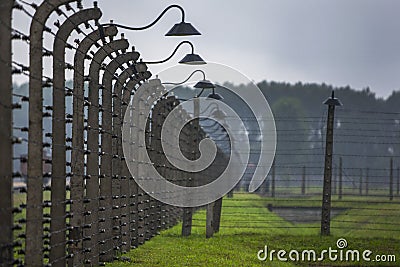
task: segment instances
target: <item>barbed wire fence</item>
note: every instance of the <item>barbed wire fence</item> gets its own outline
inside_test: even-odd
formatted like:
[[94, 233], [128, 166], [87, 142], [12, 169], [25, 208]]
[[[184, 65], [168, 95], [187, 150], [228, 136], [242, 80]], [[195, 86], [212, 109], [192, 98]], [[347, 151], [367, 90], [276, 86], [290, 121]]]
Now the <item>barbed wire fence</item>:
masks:
[[[363, 231], [364, 236], [381, 237], [398, 236], [400, 223], [396, 219], [399, 215], [400, 200], [399, 141], [399, 113], [373, 110], [361, 110], [344, 107], [336, 110], [334, 128], [333, 171], [331, 192], [332, 202], [330, 209], [332, 232], [337, 233]], [[317, 234], [321, 228], [324, 167], [325, 153], [326, 113], [321, 116], [278, 116], [274, 118], [277, 124], [277, 149], [274, 163], [266, 180], [257, 192], [260, 198], [255, 199], [246, 192], [256, 163], [257, 158], [253, 158], [254, 162], [249, 164], [245, 175], [235, 189], [233, 198], [223, 205], [220, 224], [221, 229], [241, 229], [247, 231], [290, 229], [310, 230]], [[259, 132], [250, 130], [249, 135], [253, 143], [258, 143], [257, 137]], [[193, 227], [203, 227], [206, 219], [196, 218]], [[277, 216], [276, 217], [266, 216], [265, 208]], [[248, 121], [254, 121], [249, 116]]]
[[[255, 215], [266, 212], [257, 206], [249, 205], [245, 195], [253, 170], [250, 163], [247, 172], [235, 189], [229, 203], [222, 205], [222, 198], [207, 206], [207, 219], [192, 219], [195, 208], [178, 208], [160, 202], [149, 196], [137, 185], [124, 156], [121, 126], [129, 122], [131, 138], [143, 132], [150, 158], [157, 171], [171, 182], [186, 186], [198, 186], [209, 182], [224, 170], [230, 149], [227, 133], [219, 125], [206, 120], [193, 120], [179, 133], [182, 153], [189, 159], [197, 159], [199, 141], [210, 135], [219, 146], [214, 166], [199, 173], [189, 173], [178, 169], [167, 160], [161, 144], [161, 126], [166, 117], [180, 102], [174, 97], [164, 97], [155, 104], [152, 98], [144, 99], [142, 104], [154, 106], [144, 129], [139, 129], [124, 117], [127, 111], [132, 118], [141, 112], [128, 104], [141, 85], [153, 81], [145, 63], [139, 61], [140, 54], [123, 36], [116, 38], [118, 31], [115, 26], [100, 27], [98, 22], [102, 14], [96, 3], [93, 8], [84, 8], [81, 1], [63, 0], [45, 0], [40, 6], [20, 0], [0, 3], [0, 74], [1, 86], [0, 121], [0, 182], [0, 230], [0, 266], [81, 266], [102, 265], [118, 258], [121, 254], [141, 245], [164, 229], [171, 227], [182, 220], [182, 236], [190, 236], [192, 227], [205, 226], [207, 238], [224, 228], [276, 229], [283, 228], [319, 228], [324, 167], [324, 150], [325, 116], [277, 117], [278, 146], [275, 162], [267, 179], [258, 191], [260, 201], [270, 210], [293, 224], [288, 226], [273, 218], [260, 220]], [[359, 222], [353, 216], [369, 218], [397, 216], [390, 212], [398, 210], [400, 177], [399, 164], [399, 113], [348, 109], [337, 109], [335, 124], [332, 190], [332, 229], [359, 229]], [[399, 232], [399, 222], [380, 220], [366, 230], [372, 233]], [[12, 53], [12, 41], [30, 50], [30, 62], [19, 62]], [[12, 15], [24, 16], [33, 23], [29, 34], [12, 26]], [[138, 179], [152, 179], [139, 171], [144, 160], [135, 154], [135, 142], [127, 153], [135, 161]], [[23, 76], [29, 78], [29, 90], [16, 91], [12, 77]], [[249, 129], [248, 136], [256, 148], [259, 131]], [[183, 109], [176, 120], [177, 126], [187, 115]], [[246, 207], [246, 213], [237, 213], [235, 208]], [[66, 62], [66, 54], [72, 55], [74, 62]], [[67, 75], [73, 78], [73, 85], [65, 82]], [[310, 210], [315, 214], [309, 217], [303, 215]], [[248, 117], [249, 124], [255, 123], [254, 117]], [[55, 25], [49, 27], [48, 17]], [[346, 218], [348, 209], [354, 212]], [[257, 148], [251, 154], [258, 155]], [[257, 156], [249, 158], [257, 162]]]
[[[183, 217], [184, 225], [191, 226], [191, 210], [165, 205], [146, 194], [136, 183], [127, 166], [122, 147], [121, 129], [128, 111], [132, 116], [140, 111], [127, 106], [141, 84], [148, 83], [151, 76], [145, 63], [139, 62], [140, 55], [133, 46], [129, 51], [129, 43], [122, 34], [120, 39], [115, 38], [118, 32], [116, 26], [101, 27], [98, 22], [102, 14], [95, 1], [93, 8], [83, 8], [82, 1], [62, 0], [45, 0], [39, 5], [22, 1], [4, 1], [0, 4], [1, 68], [1, 144], [1, 174], [0, 209], [1, 213], [0, 266], [7, 266], [97, 266], [116, 259], [123, 253], [144, 243], [162, 230], [175, 225]], [[132, 124], [131, 135], [144, 132], [148, 151], [153, 155], [156, 167], [173, 181], [186, 180], [179, 170], [165, 163], [159, 135], [161, 123], [178, 101], [173, 97], [163, 97], [153, 108], [152, 115], [147, 119], [147, 129], [138, 129]], [[180, 148], [193, 157], [193, 143], [200, 141], [201, 130], [191, 124], [184, 130], [186, 138]], [[12, 53], [12, 41], [29, 48], [29, 62], [19, 62]], [[13, 27], [12, 20], [13, 15], [24, 16], [32, 23], [29, 34]], [[18, 91], [13, 86], [13, 79], [16, 75], [29, 78], [29, 89]], [[65, 82], [67, 73], [73, 80], [73, 85]], [[138, 161], [134, 148], [129, 153]], [[54, 26], [49, 26], [48, 18], [53, 21]], [[75, 62], [65, 62], [72, 57]], [[52, 48], [44, 48], [49, 42]], [[183, 110], [181, 116], [187, 116]]]

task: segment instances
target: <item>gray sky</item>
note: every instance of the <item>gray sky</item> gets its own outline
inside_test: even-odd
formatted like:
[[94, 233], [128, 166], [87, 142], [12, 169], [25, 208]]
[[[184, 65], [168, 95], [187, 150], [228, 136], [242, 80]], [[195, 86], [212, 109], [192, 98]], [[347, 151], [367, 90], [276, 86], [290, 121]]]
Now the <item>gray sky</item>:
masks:
[[[174, 23], [179, 22], [181, 18], [178, 10], [170, 10], [158, 24], [146, 31], [136, 32], [121, 30], [141, 54], [144, 60], [158, 60], [167, 57], [181, 40], [191, 40], [195, 46], [195, 52], [199, 54], [207, 61], [225, 64], [237, 69], [255, 81], [268, 80], [292, 82], [323, 82], [337, 86], [349, 85], [354, 88], [361, 89], [368, 86], [379, 96], [387, 97], [394, 90], [400, 90], [400, 1], [394, 0], [304, 0], [300, 1], [292, 0], [204, 0], [200, 1], [178, 0], [174, 1], [164, 0], [133, 1], [129, 0], [99, 0], [99, 6], [103, 12], [102, 22], [108, 22], [111, 18], [117, 23], [135, 26], [143, 26], [154, 20], [165, 7], [175, 3], [183, 6], [186, 12], [186, 21], [191, 22], [203, 35], [192, 37], [165, 37], [164, 35]], [[177, 63], [184, 55], [190, 51], [189, 47], [182, 46], [176, 56], [167, 63], [160, 65], [151, 65], [153, 75]], [[28, 20], [20, 13], [15, 13], [14, 20], [15, 27], [28, 32]], [[25, 61], [27, 49], [20, 45], [16, 45], [14, 51], [15, 57], [21, 61]], [[85, 7], [92, 6], [92, 1], [83, 0]]]

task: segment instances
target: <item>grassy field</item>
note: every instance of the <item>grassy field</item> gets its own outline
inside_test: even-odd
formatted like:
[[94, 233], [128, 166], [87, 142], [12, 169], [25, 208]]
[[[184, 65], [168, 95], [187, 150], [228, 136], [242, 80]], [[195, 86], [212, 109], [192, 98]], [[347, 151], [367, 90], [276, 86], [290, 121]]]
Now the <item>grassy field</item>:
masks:
[[[311, 223], [290, 223], [267, 209], [267, 205], [286, 207], [320, 207], [321, 203], [320, 197], [315, 195], [289, 198], [279, 198], [261, 197], [254, 194], [236, 193], [233, 199], [224, 198], [220, 232], [209, 239], [205, 239], [205, 210], [198, 210], [193, 218], [193, 228], [191, 237], [181, 237], [181, 225], [168, 229], [138, 248], [125, 255], [120, 255], [127, 261], [113, 262], [106, 266], [236, 266], [355, 266], [400, 266], [400, 206], [398, 196], [391, 204], [386, 197], [360, 196], [346, 196], [340, 201], [334, 195], [331, 206], [345, 209], [340, 214], [332, 219], [331, 228], [332, 235], [328, 237], [320, 237], [319, 232], [320, 225], [318, 221]], [[261, 261], [257, 259], [257, 252], [267, 245], [269, 251], [282, 249], [288, 252], [294, 249], [299, 251], [313, 249], [319, 254], [322, 250], [331, 247], [336, 250], [336, 241], [340, 238], [345, 238], [348, 243], [348, 249], [356, 249], [361, 252], [369, 248], [373, 253], [372, 259], [376, 254], [395, 255], [397, 262], [382, 263], [361, 261], [357, 262], [308, 261], [284, 262], [278, 261], [276, 254], [273, 261]], [[25, 194], [14, 194], [14, 202], [16, 206], [25, 202]], [[25, 217], [25, 210], [15, 216], [16, 221]], [[50, 194], [46, 191], [43, 198], [50, 199]], [[16, 259], [23, 256], [15, 254]], [[50, 212], [47, 207], [44, 212]], [[13, 232], [16, 234], [24, 230]]]
[[[400, 222], [400, 204], [392, 203], [378, 203], [382, 198], [377, 199], [362, 197], [346, 197], [343, 201], [333, 200], [332, 206], [348, 208], [332, 220], [332, 236], [322, 238], [319, 234], [319, 223], [293, 224], [280, 217], [266, 208], [267, 204], [294, 206], [320, 206], [320, 199], [316, 197], [310, 197], [293, 201], [293, 199], [280, 199], [262, 198], [254, 194], [236, 194], [233, 199], [224, 199], [220, 232], [209, 239], [205, 239], [205, 210], [200, 210], [194, 214], [192, 235], [188, 237], [180, 237], [181, 229], [180, 224], [163, 232], [143, 245], [122, 256], [126, 261], [113, 262], [107, 266], [209, 266], [333, 266], [400, 266], [400, 229], [395, 225], [387, 222]], [[345, 238], [349, 246], [345, 249], [359, 250], [361, 254], [366, 249], [373, 251], [371, 260], [378, 254], [395, 254], [397, 262], [382, 263], [361, 261], [357, 262], [308, 261], [284, 262], [278, 261], [275, 254], [274, 261], [261, 261], [257, 259], [257, 252], [267, 245], [269, 251], [283, 249], [288, 252], [294, 249], [300, 251], [314, 249], [318, 254], [324, 249], [337, 249], [336, 242], [339, 238]], [[375, 216], [378, 210], [380, 216]]]

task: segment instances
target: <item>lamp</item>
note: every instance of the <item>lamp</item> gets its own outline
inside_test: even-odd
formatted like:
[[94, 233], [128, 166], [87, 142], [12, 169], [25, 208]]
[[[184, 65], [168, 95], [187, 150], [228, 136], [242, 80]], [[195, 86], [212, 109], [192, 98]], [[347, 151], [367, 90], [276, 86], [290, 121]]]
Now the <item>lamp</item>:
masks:
[[199, 65], [206, 64], [206, 63], [199, 55], [194, 53], [194, 47], [192, 43], [188, 41], [182, 41], [182, 42], [178, 44], [173, 52], [170, 56], [163, 60], [157, 61], [144, 62], [142, 63], [151, 64], [160, 64], [166, 62], [172, 58], [176, 53], [180, 46], [181, 46], [184, 44], [189, 44], [191, 47], [191, 53], [186, 55], [181, 61], [179, 61], [180, 64], [197, 65]]
[[212, 93], [211, 93], [206, 97], [209, 98], [217, 100], [222, 100], [223, 98], [220, 94], [216, 93], [215, 92], [215, 88], [211, 89], [213, 90]]
[[334, 92], [332, 89], [331, 97], [325, 100], [323, 104], [327, 105], [338, 106], [342, 106], [342, 105], [341, 101], [337, 98], [336, 97], [335, 99]]
[[194, 85], [194, 88], [211, 89], [215, 88], [215, 85], [208, 80], [204, 79], [198, 82]]
[[109, 26], [113, 25], [117, 27], [125, 29], [130, 30], [138, 31], [147, 29], [155, 25], [168, 10], [173, 8], [177, 8], [181, 11], [182, 17], [182, 22], [176, 24], [164, 35], [167, 36], [182, 36], [201, 35], [201, 33], [190, 24], [191, 23], [185, 22], [185, 14], [184, 10], [181, 6], [177, 5], [170, 5], [162, 11], [162, 12], [153, 22], [148, 25], [141, 27], [132, 27], [119, 24], [115, 24], [111, 23], [103, 24], [100, 26]]
[[220, 94], [216, 93], [215, 94], [215, 89], [216, 85], [211, 82], [210, 81], [205, 79], [205, 74], [202, 70], [203, 76], [203, 80], [198, 82], [194, 85], [194, 88], [199, 88], [203, 89], [201, 91], [196, 97], [198, 97], [203, 93], [204, 89], [212, 89], [212, 93], [211, 93], [206, 97], [209, 98], [217, 100], [222, 100], [223, 98]]
[[163, 84], [168, 85], [181, 85], [187, 82], [194, 74], [199, 72], [202, 73], [203, 77], [203, 80], [201, 81], [208, 81], [204, 78], [206, 77], [204, 71], [199, 69], [198, 69], [194, 71], [184, 80], [184, 81], [176, 83], [168, 82], [163, 83]]
[[211, 92], [208, 96], [208, 98], [216, 99], [217, 100], [222, 100], [223, 98], [220, 94], [216, 93], [215, 92], [215, 87], [217, 86], [210, 81], [206, 79], [206, 77], [205, 72], [199, 69], [194, 71], [183, 81], [178, 83], [174, 83], [168, 82], [162, 84], [169, 85], [180, 85], [186, 83], [195, 73], [200, 72], [203, 74], [203, 79], [197, 82], [194, 86], [194, 88], [201, 89], [202, 89], [198, 95], [195, 96], [199, 98], [205, 89], [212, 89], [212, 94]]
[[215, 85], [209, 81], [204, 79], [205, 80], [200, 81], [194, 85], [195, 88], [199, 88], [203, 89], [201, 91], [196, 97], [198, 97], [202, 94], [205, 89], [212, 89], [212, 93], [211, 93], [206, 97], [208, 98], [218, 100], [222, 100], [223, 98], [220, 94], [216, 93], [215, 92]]

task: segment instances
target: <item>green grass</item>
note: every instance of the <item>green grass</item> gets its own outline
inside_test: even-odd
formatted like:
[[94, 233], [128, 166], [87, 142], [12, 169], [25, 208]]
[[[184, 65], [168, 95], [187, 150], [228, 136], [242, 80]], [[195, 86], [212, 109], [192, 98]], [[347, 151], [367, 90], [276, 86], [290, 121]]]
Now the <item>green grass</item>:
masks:
[[[25, 219], [26, 217], [26, 209], [22, 209], [21, 213], [16, 213], [14, 216], [14, 222], [21, 225], [22, 229], [13, 231], [14, 239], [15, 239], [20, 241], [22, 245], [14, 250], [14, 259], [24, 259], [24, 254], [18, 252], [21, 251], [25, 248], [25, 239], [22, 239], [18, 238], [19, 233], [20, 234], [25, 233], [26, 225], [25, 223], [20, 224], [18, 220]], [[26, 201], [27, 195], [24, 193], [14, 193], [13, 196], [13, 203], [14, 207], [18, 207], [22, 204], [26, 204], [28, 202]], [[43, 193], [43, 200], [50, 200], [51, 196], [50, 192], [46, 191], [44, 192]], [[50, 209], [51, 208], [47, 207], [43, 209], [43, 213], [45, 214], [49, 214], [50, 213]], [[50, 227], [50, 223], [47, 223], [42, 226], [46, 227]], [[47, 263], [48, 259], [44, 259], [44, 262]], [[69, 199], [69, 192], [67, 192], [67, 196]]]
[[[268, 203], [276, 205], [320, 206], [320, 197], [311, 197], [298, 200], [263, 198], [253, 194], [235, 194], [234, 199], [224, 199], [220, 232], [209, 239], [205, 239], [205, 210], [200, 210], [194, 214], [192, 235], [188, 237], [181, 237], [181, 224], [163, 232], [140, 247], [122, 256], [129, 258], [131, 262], [114, 262], [106, 266], [236, 266], [308, 266], [311, 262], [290, 262], [268, 261], [262, 262], [257, 259], [257, 252], [267, 244], [270, 251], [272, 249], [298, 250], [313, 249], [318, 252], [329, 247], [336, 248], [336, 242], [338, 238], [346, 238], [350, 249], [357, 249], [361, 251], [368, 249], [377, 254], [396, 254], [397, 264], [400, 260], [400, 236], [397, 228], [390, 224], [381, 224], [389, 221], [400, 222], [400, 204], [385, 203], [379, 204], [371, 204], [372, 198], [360, 197], [346, 197], [343, 201], [333, 200], [333, 206], [348, 208], [343, 213], [335, 217], [332, 221], [332, 236], [322, 238], [319, 234], [319, 223], [307, 224], [292, 224], [265, 208]], [[315, 262], [313, 266], [328, 265], [343, 265], [376, 266], [376, 263], [358, 262], [341, 262], [343, 263], [324, 261], [326, 262]], [[385, 266], [391, 266], [397, 265], [393, 262]], [[378, 208], [380, 216], [375, 216]], [[370, 230], [378, 227], [381, 230]]]
[[[106, 266], [239, 266], [308, 266], [311, 262], [280, 262], [276, 259], [272, 262], [268, 261], [262, 262], [257, 259], [257, 252], [266, 245], [270, 249], [289, 251], [293, 249], [301, 250], [312, 249], [318, 252], [329, 247], [336, 248], [336, 242], [338, 238], [346, 238], [350, 249], [357, 249], [361, 251], [368, 249], [377, 254], [396, 254], [397, 263], [380, 264], [384, 266], [392, 266], [399, 265], [400, 257], [400, 229], [398, 225], [400, 221], [400, 206], [398, 197], [391, 203], [386, 196], [344, 196], [342, 200], [338, 200], [336, 195], [332, 197], [332, 207], [346, 208], [342, 213], [332, 219], [331, 226], [331, 237], [320, 237], [319, 232], [320, 223], [295, 224], [288, 222], [266, 208], [268, 204], [277, 206], [321, 207], [321, 197], [316, 195], [287, 198], [281, 198], [261, 197], [254, 194], [236, 193], [233, 199], [224, 199], [220, 232], [209, 239], [205, 239], [205, 210], [198, 210], [192, 219], [194, 225], [191, 237], [181, 237], [181, 224], [164, 231], [159, 235], [139, 247], [122, 256], [129, 258], [131, 262], [113, 262]], [[343, 265], [376, 266], [376, 263], [332, 262], [315, 262], [313, 266], [328, 265]], [[14, 194], [14, 206], [26, 203], [25, 194]], [[15, 215], [15, 220], [25, 217], [25, 210], [20, 214]], [[43, 198], [50, 199], [50, 194], [46, 191]], [[44, 212], [50, 212], [47, 207]], [[16, 258], [23, 256], [15, 254]], [[14, 233], [24, 232], [21, 230]]]

